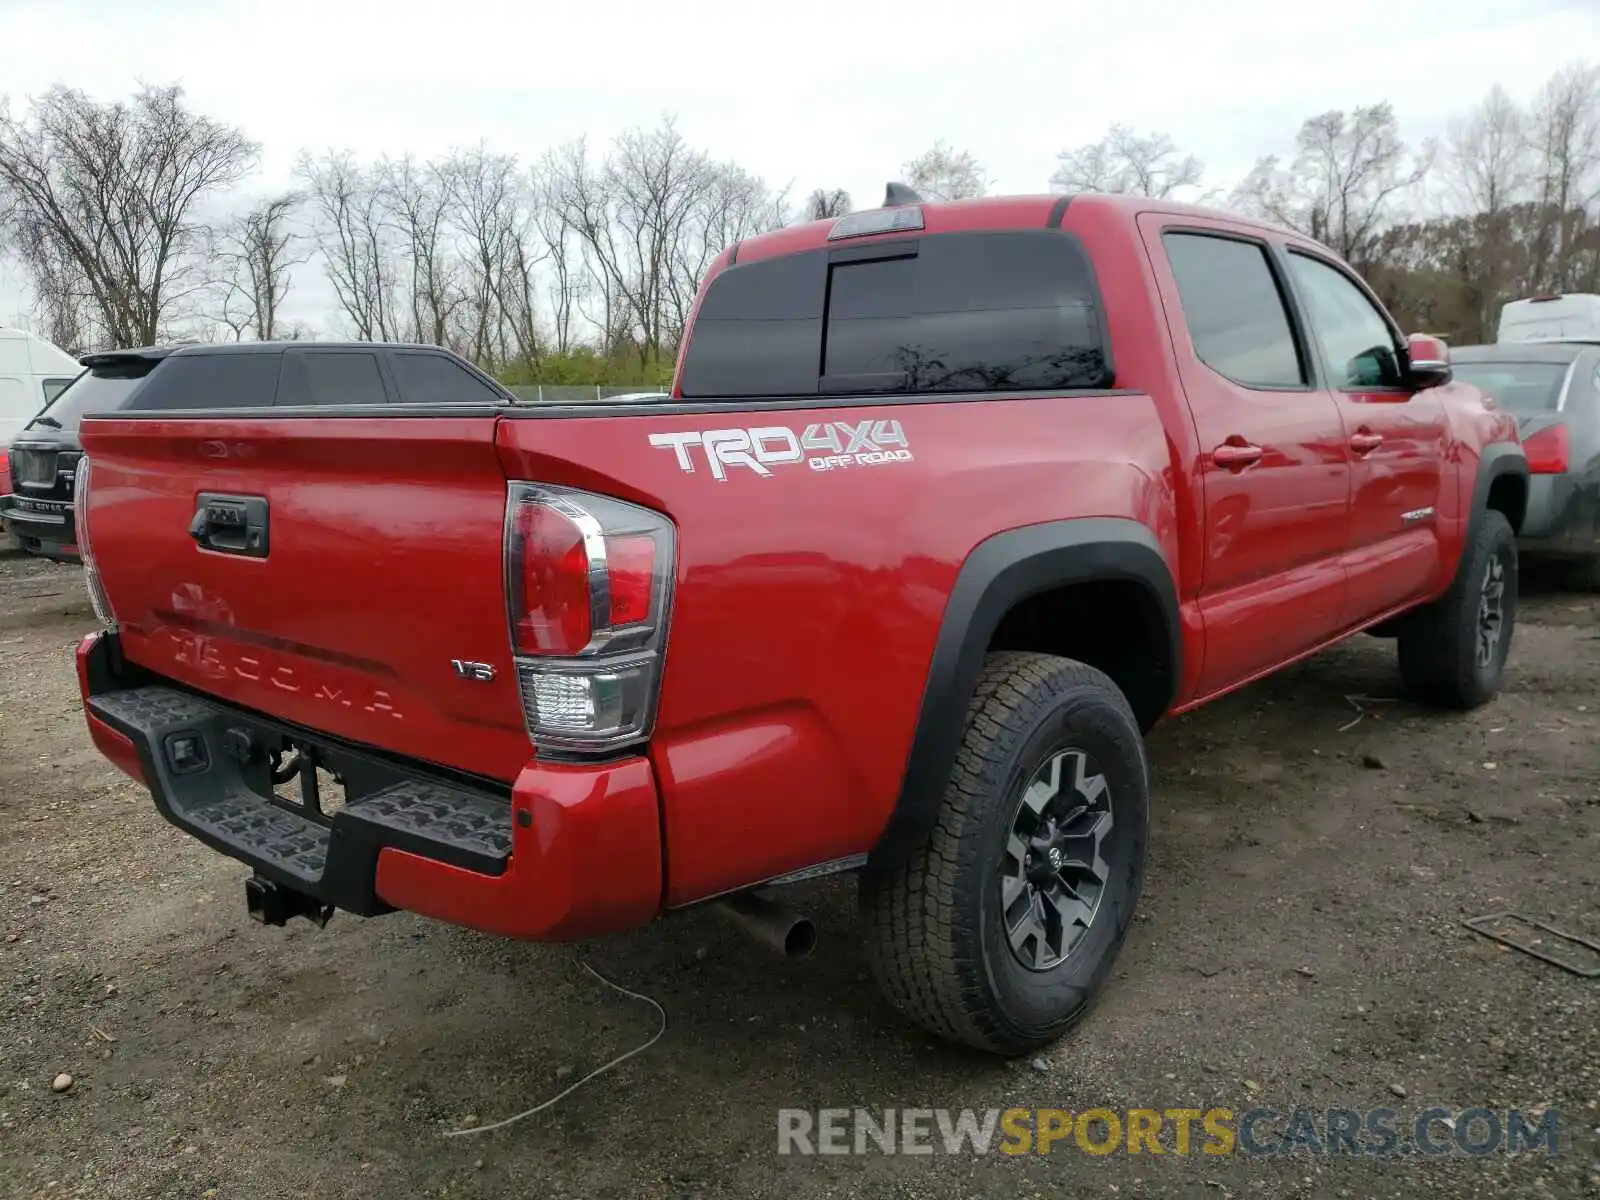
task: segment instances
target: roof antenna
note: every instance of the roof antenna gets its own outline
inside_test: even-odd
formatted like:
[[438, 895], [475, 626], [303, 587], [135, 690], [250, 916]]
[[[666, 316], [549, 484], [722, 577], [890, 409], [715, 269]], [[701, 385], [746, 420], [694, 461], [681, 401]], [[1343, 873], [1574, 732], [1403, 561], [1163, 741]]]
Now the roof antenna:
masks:
[[887, 185], [885, 199], [883, 204], [884, 208], [924, 203], [923, 198], [914, 190], [906, 184], [897, 182], [889, 182]]

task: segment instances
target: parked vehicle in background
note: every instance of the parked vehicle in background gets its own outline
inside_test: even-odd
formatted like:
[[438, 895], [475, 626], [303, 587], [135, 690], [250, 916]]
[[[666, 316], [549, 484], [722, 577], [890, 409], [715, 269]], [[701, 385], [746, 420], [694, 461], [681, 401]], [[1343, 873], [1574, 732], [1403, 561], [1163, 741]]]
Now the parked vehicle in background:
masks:
[[0, 499], [0, 524], [28, 552], [58, 560], [75, 560], [73, 509], [74, 472], [82, 450], [78, 440], [79, 423], [86, 410], [113, 410], [126, 400], [137, 380], [123, 371], [79, 367], [79, 374], [21, 429], [6, 452], [13, 491]]
[[1528, 506], [1519, 535], [1519, 547], [1531, 557], [1546, 557], [1567, 563], [1571, 584], [1587, 589], [1600, 589], [1600, 340], [1573, 340], [1467, 346], [1454, 349], [1451, 359], [1457, 376], [1483, 390], [1516, 416], [1530, 471]]
[[[133, 407], [211, 407], [248, 409], [272, 406], [275, 399], [302, 407], [428, 405], [471, 394], [482, 404], [509, 403], [511, 394], [489, 377], [437, 348], [391, 344], [292, 343], [286, 355], [283, 344], [238, 343], [234, 344], [190, 344], [89, 354], [81, 360], [85, 370], [47, 409], [30, 422], [11, 447], [9, 457], [15, 493], [0, 503], [0, 518], [26, 550], [56, 559], [76, 559], [74, 507], [75, 473], [81, 456], [80, 425], [85, 415], [110, 413]], [[183, 361], [162, 376], [162, 389], [147, 402], [142, 392], [153, 372], [169, 357]]]
[[935, 1034], [990, 1051], [1021, 1053], [1054, 1039], [1084, 1012], [1122, 946], [1142, 883], [1151, 799], [1142, 731], [1355, 633], [1380, 627], [1397, 638], [1402, 680], [1421, 702], [1467, 710], [1495, 696], [1512, 639], [1527, 471], [1514, 420], [1452, 374], [1445, 345], [1402, 334], [1365, 284], [1323, 246], [1276, 226], [1140, 197], [1038, 196], [927, 204], [892, 186], [885, 207], [749, 238], [718, 255], [698, 293], [669, 399], [537, 407], [462, 382], [417, 405], [354, 372], [330, 373], [325, 397], [271, 388], [301, 349], [253, 348], [260, 381], [195, 388], [196, 350], [104, 357], [151, 370], [128, 410], [84, 420], [78, 505], [87, 584], [105, 626], [77, 652], [88, 725], [97, 747], [148, 788], [165, 818], [252, 869], [245, 902], [261, 922], [402, 909], [511, 937], [557, 940], [628, 930], [672, 909], [714, 900], [791, 946], [798, 928], [755, 888], [858, 870], [870, 963], [889, 1001]]
[[1561, 339], [1600, 339], [1600, 295], [1579, 293], [1533, 297], [1510, 302], [1503, 306], [1496, 336], [1497, 344]]
[[[2, 514], [7, 499], [12, 492], [10, 472], [9, 457], [4, 448], [0, 448], [0, 514]], [[4, 526], [3, 515], [0, 515], [0, 549], [16, 549], [19, 544]]]
[[8, 444], [42, 408], [56, 398], [83, 368], [73, 357], [42, 338], [18, 329], [0, 327], [0, 447]]

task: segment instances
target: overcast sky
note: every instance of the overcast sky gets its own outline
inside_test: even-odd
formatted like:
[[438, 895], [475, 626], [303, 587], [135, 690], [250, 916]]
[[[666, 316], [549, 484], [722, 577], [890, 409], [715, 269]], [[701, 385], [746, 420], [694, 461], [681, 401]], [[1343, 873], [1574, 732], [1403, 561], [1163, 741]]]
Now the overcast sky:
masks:
[[[720, 0], [543, 4], [498, 0], [159, 0], [0, 0], [0, 84], [14, 105], [59, 80], [106, 99], [127, 95], [139, 82], [184, 84], [195, 107], [241, 126], [265, 147], [258, 188], [284, 182], [301, 147], [429, 156], [479, 140], [528, 157], [585, 132], [598, 147], [621, 129], [673, 113], [689, 141], [802, 195], [815, 187], [846, 187], [859, 205], [875, 203], [901, 164], [939, 138], [976, 154], [1000, 192], [1045, 191], [1059, 149], [1097, 138], [1111, 121], [1165, 131], [1207, 163], [1207, 183], [1230, 184], [1262, 153], [1289, 150], [1299, 121], [1315, 112], [1389, 99], [1411, 138], [1433, 134], [1498, 80], [1523, 100], [1555, 69], [1578, 54], [1600, 57], [1600, 0], [1324, 0], [1298, 8], [1249, 0], [985, 0], [981, 3], [815, 0], [766, 6]], [[294, 312], [314, 317], [328, 294], [304, 269]], [[0, 323], [24, 303], [15, 271], [0, 267]]]

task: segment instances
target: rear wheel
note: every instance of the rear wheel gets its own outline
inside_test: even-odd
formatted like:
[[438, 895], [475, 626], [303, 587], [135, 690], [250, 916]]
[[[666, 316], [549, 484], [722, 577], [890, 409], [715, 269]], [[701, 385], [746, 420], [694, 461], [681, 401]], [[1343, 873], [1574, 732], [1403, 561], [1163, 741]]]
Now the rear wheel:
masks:
[[1121, 693], [1105, 674], [1077, 662], [1041, 653], [991, 654], [980, 677], [951, 777], [934, 826], [902, 864], [865, 873], [861, 894], [872, 968], [890, 1003], [923, 1027], [950, 1040], [998, 1053], [1024, 1053], [1056, 1039], [1080, 1017], [1106, 976], [1124, 940], [1142, 882], [1148, 822], [1148, 773], [1139, 726]]
[[1518, 562], [1514, 534], [1507, 518], [1495, 509], [1483, 512], [1468, 536], [1458, 573], [1448, 593], [1434, 604], [1409, 616], [1399, 637], [1399, 667], [1407, 690], [1419, 701], [1437, 707], [1459, 710], [1476, 708], [1494, 697], [1498, 690], [1514, 632], [1518, 593]]

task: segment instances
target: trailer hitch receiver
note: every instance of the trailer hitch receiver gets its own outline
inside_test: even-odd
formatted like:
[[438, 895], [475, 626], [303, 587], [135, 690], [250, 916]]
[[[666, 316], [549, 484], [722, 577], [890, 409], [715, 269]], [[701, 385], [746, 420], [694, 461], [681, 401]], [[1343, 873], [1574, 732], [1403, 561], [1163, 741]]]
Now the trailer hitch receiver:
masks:
[[303, 917], [324, 928], [335, 909], [304, 893], [257, 875], [247, 880], [245, 885], [247, 910], [252, 920], [267, 926], [284, 926], [292, 917]]

